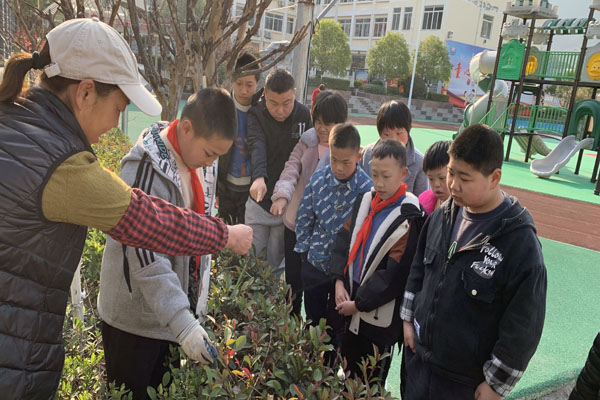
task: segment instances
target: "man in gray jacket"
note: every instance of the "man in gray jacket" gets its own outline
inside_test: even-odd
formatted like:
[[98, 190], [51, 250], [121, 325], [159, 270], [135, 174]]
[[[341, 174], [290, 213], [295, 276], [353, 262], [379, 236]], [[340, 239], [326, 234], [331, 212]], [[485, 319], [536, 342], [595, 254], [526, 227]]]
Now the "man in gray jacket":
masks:
[[[215, 356], [214, 349], [205, 331], [190, 308], [190, 301], [195, 302], [197, 298], [189, 298], [187, 294], [209, 289], [202, 286], [199, 257], [167, 256], [139, 248], [126, 247], [108, 237], [102, 263], [98, 309], [103, 322], [102, 330], [108, 382], [115, 381], [118, 387], [122, 384], [133, 391], [134, 399], [145, 399], [147, 386], [158, 387], [169, 368], [168, 362], [171, 345], [180, 344], [189, 358], [202, 362], [212, 362]], [[136, 144], [122, 162], [121, 178], [129, 184], [180, 206], [204, 213], [205, 190], [202, 180], [202, 167], [211, 165], [216, 158], [229, 150], [237, 130], [234, 104], [227, 91], [214, 89], [203, 89], [189, 99], [182, 112], [181, 120], [156, 123], [142, 133]]]

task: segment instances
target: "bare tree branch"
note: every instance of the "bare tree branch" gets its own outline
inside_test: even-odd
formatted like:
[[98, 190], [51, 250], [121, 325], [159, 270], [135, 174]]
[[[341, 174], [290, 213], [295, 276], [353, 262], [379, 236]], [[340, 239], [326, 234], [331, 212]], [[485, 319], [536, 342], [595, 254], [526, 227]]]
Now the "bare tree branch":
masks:
[[[116, 17], [121, 6], [121, 0], [116, 0], [114, 4], [113, 5], [111, 13], [108, 24], [112, 26], [114, 25], [114, 21]], [[126, 24], [122, 24], [125, 30]]]

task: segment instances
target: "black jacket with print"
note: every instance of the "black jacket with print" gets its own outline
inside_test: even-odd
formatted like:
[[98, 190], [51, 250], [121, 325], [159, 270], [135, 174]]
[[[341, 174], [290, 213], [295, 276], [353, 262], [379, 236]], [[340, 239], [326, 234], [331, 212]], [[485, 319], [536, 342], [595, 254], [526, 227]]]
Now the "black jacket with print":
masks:
[[476, 385], [484, 381], [483, 364], [494, 356], [513, 369], [524, 371], [539, 342], [544, 324], [547, 281], [541, 247], [531, 215], [512, 197], [512, 205], [502, 216], [501, 227], [491, 234], [484, 232], [450, 257], [448, 252], [454, 222], [460, 208], [451, 200], [446, 202], [430, 216], [422, 231], [406, 287], [402, 318], [406, 321], [411, 314], [414, 318], [416, 352], [432, 369], [449, 378], [470, 385]]
[[260, 177], [264, 177], [268, 191], [259, 205], [269, 213], [272, 203], [271, 198], [274, 187], [293, 149], [303, 132], [312, 127], [312, 122], [309, 109], [298, 101], [294, 101], [294, 107], [289, 117], [283, 122], [276, 121], [270, 114], [266, 106], [264, 95], [259, 102], [248, 110], [247, 121], [247, 142], [251, 160], [252, 182]]

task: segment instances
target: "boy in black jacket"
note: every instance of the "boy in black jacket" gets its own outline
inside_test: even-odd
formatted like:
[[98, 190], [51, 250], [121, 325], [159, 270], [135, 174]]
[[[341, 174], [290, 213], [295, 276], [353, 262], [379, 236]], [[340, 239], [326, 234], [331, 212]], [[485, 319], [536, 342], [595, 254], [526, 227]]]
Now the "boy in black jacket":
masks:
[[359, 367], [362, 359], [374, 354], [374, 345], [380, 354], [389, 353], [389, 357], [381, 359], [375, 371], [369, 378], [378, 377], [384, 385], [391, 361], [392, 347], [398, 341], [402, 342], [402, 323], [399, 314], [404, 289], [422, 225], [426, 214], [421, 208], [416, 196], [406, 192], [407, 186], [403, 181], [408, 172], [406, 150], [403, 144], [391, 139], [378, 141], [372, 152], [372, 174], [374, 190], [361, 195], [357, 198], [352, 215], [338, 234], [333, 254], [331, 271], [336, 280], [335, 287], [336, 308], [340, 314], [349, 317], [342, 341], [341, 353], [347, 362], [346, 368], [351, 375], [363, 378]]
[[539, 342], [544, 322], [547, 280], [541, 248], [531, 215], [516, 199], [505, 194], [500, 187], [503, 144], [499, 135], [487, 126], [478, 124], [465, 129], [451, 145], [447, 182], [452, 197], [433, 212], [424, 226], [406, 287], [401, 315], [404, 322], [407, 378], [406, 399], [499, 399], [509, 394], [522, 375]]
[[265, 247], [267, 261], [273, 267], [278, 267], [284, 258], [284, 227], [282, 217], [273, 215], [271, 211], [273, 189], [280, 176], [285, 164], [303, 132], [312, 127], [312, 120], [308, 108], [296, 100], [296, 91], [293, 77], [288, 71], [281, 69], [274, 69], [266, 76], [264, 94], [260, 101], [248, 111], [247, 122], [247, 141], [250, 154], [252, 183], [249, 190], [250, 196], [246, 204], [245, 223], [253, 228], [253, 244], [258, 255]]

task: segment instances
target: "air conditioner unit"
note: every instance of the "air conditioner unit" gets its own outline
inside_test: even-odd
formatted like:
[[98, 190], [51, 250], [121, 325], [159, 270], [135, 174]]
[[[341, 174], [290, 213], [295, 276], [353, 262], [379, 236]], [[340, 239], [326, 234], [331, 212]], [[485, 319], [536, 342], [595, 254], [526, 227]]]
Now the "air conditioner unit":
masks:
[[264, 38], [267, 39], [271, 39], [272, 35], [271, 37], [271, 32], [269, 31], [264, 31]]

